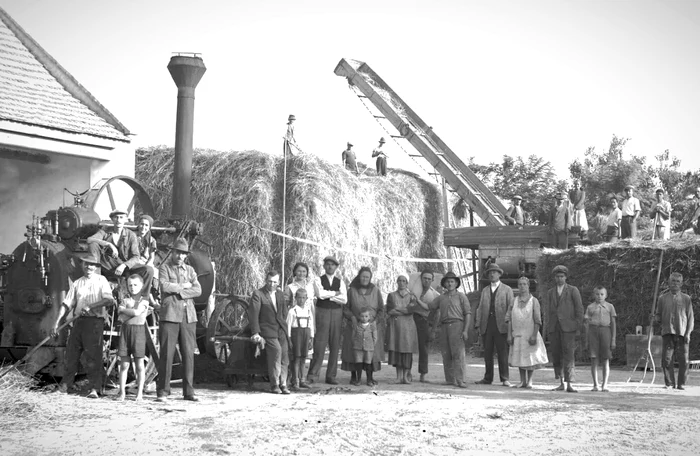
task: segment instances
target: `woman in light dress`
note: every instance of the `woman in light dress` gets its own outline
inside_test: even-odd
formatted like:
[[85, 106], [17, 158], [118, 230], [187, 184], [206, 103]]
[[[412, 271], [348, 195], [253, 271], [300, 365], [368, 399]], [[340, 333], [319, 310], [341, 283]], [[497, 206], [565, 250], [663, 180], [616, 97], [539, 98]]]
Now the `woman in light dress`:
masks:
[[530, 285], [528, 277], [520, 277], [518, 281], [519, 294], [513, 305], [509, 324], [508, 343], [511, 347], [509, 355], [509, 366], [519, 368], [521, 382], [517, 387], [531, 389], [534, 370], [541, 368], [548, 362], [545, 345], [539, 331], [542, 324], [540, 304], [536, 298], [531, 295], [529, 289]]
[[413, 354], [418, 352], [417, 330], [413, 316], [413, 311], [417, 303], [416, 296], [408, 290], [408, 277], [400, 274], [397, 279], [397, 291], [388, 294], [386, 309], [388, 317], [387, 334], [388, 363], [396, 368], [398, 382], [404, 384], [410, 383], [412, 379], [411, 371], [413, 358]]
[[308, 265], [302, 262], [299, 262], [294, 265], [292, 273], [293, 275], [293, 280], [285, 288], [284, 292], [285, 302], [290, 310], [294, 305], [294, 298], [298, 289], [303, 288], [307, 290], [307, 295], [306, 308], [310, 309], [315, 318], [315, 308], [314, 299], [316, 295], [314, 291], [314, 285], [313, 281], [309, 276], [309, 269]]

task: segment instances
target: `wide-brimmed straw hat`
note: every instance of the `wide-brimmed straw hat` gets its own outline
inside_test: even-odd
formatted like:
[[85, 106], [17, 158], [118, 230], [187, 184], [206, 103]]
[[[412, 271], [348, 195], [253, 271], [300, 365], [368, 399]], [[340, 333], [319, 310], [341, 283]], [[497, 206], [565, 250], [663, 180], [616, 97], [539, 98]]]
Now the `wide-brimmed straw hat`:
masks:
[[454, 272], [450, 271], [445, 274], [441, 280], [441, 285], [444, 289], [445, 287], [445, 283], [447, 279], [455, 279], [457, 282], [457, 287], [455, 288], [459, 288], [461, 285], [461, 280]]
[[182, 238], [177, 238], [170, 247], [173, 251], [174, 250], [186, 253], [190, 253], [189, 247], [187, 242], [186, 240]]

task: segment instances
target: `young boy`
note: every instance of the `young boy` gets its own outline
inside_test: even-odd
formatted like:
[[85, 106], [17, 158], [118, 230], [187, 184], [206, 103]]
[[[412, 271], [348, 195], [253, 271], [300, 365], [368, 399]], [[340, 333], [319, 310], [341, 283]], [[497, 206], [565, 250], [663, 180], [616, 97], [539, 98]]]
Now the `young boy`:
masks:
[[371, 316], [371, 309], [365, 308], [360, 312], [358, 321], [353, 325], [352, 343], [354, 355], [354, 359], [357, 366], [363, 366], [356, 370], [356, 379], [361, 378], [361, 371], [363, 367], [367, 377], [366, 385], [373, 386], [376, 384], [373, 379], [373, 366], [372, 362], [377, 341], [377, 330], [375, 322], [370, 322]]
[[[591, 372], [593, 380], [593, 387], [592, 391], [598, 391], [609, 392], [607, 387], [609, 376], [609, 360], [611, 356], [611, 351], [616, 348], [616, 313], [613, 305], [606, 301], [607, 295], [606, 288], [599, 286], [594, 289], [594, 294], [595, 302], [588, 306], [584, 316], [584, 323], [586, 330], [586, 342], [591, 358]], [[603, 380], [600, 391], [598, 387], [598, 374], [597, 372], [599, 360], [602, 360], [603, 366]]]
[[123, 401], [125, 397], [125, 389], [127, 376], [130, 365], [130, 357], [134, 356], [138, 387], [136, 401], [141, 401], [143, 397], [144, 379], [144, 361], [146, 346], [146, 331], [145, 327], [148, 305], [148, 301], [142, 298], [141, 294], [144, 285], [143, 278], [137, 274], [132, 274], [127, 281], [127, 286], [129, 294], [118, 307], [119, 319], [122, 323], [119, 335], [119, 342], [118, 355], [120, 359], [120, 391], [119, 400]]
[[292, 382], [292, 389], [297, 390], [300, 388], [309, 388], [309, 386], [304, 380], [303, 374], [308, 353], [309, 344], [313, 341], [315, 324], [312, 310], [306, 306], [308, 294], [305, 288], [299, 288], [294, 297], [295, 306], [289, 311], [287, 318], [288, 331], [292, 342], [291, 352], [292, 356], [291, 364]]

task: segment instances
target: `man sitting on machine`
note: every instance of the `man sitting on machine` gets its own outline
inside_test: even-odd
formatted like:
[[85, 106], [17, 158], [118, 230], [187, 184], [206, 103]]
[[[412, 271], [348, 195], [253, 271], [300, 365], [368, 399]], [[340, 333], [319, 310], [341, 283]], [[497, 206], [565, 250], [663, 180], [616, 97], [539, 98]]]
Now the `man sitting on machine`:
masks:
[[123, 277], [134, 273], [140, 275], [144, 280], [144, 290], [150, 290], [154, 271], [152, 267], [141, 264], [138, 238], [134, 232], [124, 227], [128, 214], [121, 210], [113, 210], [109, 216], [113, 223], [113, 227], [102, 229], [88, 238], [88, 249], [91, 255], [100, 259], [100, 265], [102, 269], [102, 274], [109, 279]]

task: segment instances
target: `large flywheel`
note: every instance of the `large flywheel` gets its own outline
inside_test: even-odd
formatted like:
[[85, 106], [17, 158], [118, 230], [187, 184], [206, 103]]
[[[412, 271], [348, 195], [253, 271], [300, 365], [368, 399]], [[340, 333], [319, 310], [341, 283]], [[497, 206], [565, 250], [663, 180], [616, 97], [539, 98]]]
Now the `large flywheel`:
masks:
[[102, 220], [109, 220], [109, 213], [116, 209], [124, 210], [128, 213], [129, 219], [134, 220], [135, 215], [147, 214], [154, 217], [154, 211], [152, 202], [150, 197], [141, 184], [133, 178], [126, 176], [118, 176], [103, 179], [98, 182], [89, 190], [85, 196], [85, 206], [98, 214]]

